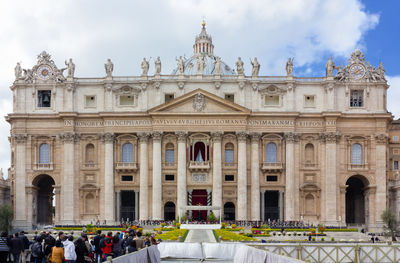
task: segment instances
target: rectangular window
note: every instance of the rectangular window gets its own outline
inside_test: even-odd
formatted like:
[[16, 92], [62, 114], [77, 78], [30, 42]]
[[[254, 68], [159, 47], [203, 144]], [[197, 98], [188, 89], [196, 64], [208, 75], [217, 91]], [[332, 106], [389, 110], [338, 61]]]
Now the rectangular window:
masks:
[[277, 95], [266, 95], [265, 98], [265, 105], [268, 106], [279, 106], [279, 96]]
[[120, 106], [133, 106], [135, 101], [134, 100], [134, 96], [132, 95], [121, 95], [120, 98]]
[[174, 98], [174, 94], [165, 94], [165, 103], [166, 103], [173, 100]]
[[225, 175], [225, 181], [228, 182], [233, 182], [234, 180], [234, 175]]
[[351, 91], [350, 100], [350, 107], [363, 107], [363, 90], [353, 90]]
[[85, 96], [85, 106], [91, 108], [95, 108], [96, 106], [96, 97], [94, 96]]
[[315, 107], [315, 96], [313, 95], [305, 95], [304, 98], [304, 107]]
[[398, 165], [398, 161], [394, 161], [394, 162], [393, 166], [394, 170], [398, 170], [399, 166]]
[[398, 142], [399, 140], [399, 136], [393, 136], [393, 141]]
[[225, 99], [231, 102], [234, 102], [234, 94], [225, 94]]
[[272, 176], [268, 175], [270, 176], [266, 176], [266, 181], [269, 182], [277, 182], [278, 180], [278, 176]]
[[234, 150], [232, 149], [226, 149], [225, 152], [225, 163], [234, 163]]
[[165, 177], [165, 181], [174, 181], [174, 174], [166, 174]]
[[171, 164], [175, 163], [174, 162], [174, 150], [172, 149], [168, 149], [167, 148], [166, 153], [165, 159], [166, 163]]
[[124, 175], [122, 176], [121, 177], [121, 181], [133, 181], [133, 176]]
[[393, 149], [393, 154], [395, 155], [399, 155], [399, 149]]
[[51, 107], [51, 91], [49, 90], [39, 90], [38, 93], [38, 107]]

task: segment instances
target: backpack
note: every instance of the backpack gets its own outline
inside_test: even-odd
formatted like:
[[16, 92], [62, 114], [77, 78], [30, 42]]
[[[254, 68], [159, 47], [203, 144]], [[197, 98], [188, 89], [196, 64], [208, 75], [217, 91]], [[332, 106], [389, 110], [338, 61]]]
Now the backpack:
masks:
[[99, 247], [101, 248], [105, 248], [106, 247], [105, 240], [107, 238], [102, 238], [99, 243]]

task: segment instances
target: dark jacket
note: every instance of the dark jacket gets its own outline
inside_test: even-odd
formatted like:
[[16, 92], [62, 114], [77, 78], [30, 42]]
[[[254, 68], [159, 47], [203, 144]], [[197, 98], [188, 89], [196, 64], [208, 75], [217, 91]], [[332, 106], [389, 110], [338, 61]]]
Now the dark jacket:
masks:
[[30, 242], [27, 237], [23, 234], [20, 234], [19, 238], [21, 239], [24, 245], [24, 249], [29, 249], [30, 243]]
[[7, 237], [0, 237], [0, 251], [9, 251], [9, 241]]
[[10, 244], [10, 252], [13, 254], [20, 254], [23, 250], [24, 252], [24, 245], [22, 240], [18, 237], [15, 237], [11, 239]]
[[76, 262], [79, 263], [83, 263], [85, 262], [84, 257], [88, 255], [88, 250], [84, 242], [76, 242], [75, 245], [75, 250], [77, 258], [76, 257]]
[[42, 244], [36, 241], [32, 246], [32, 251], [31, 253], [32, 257], [37, 258], [42, 258], [44, 255], [42, 248]]
[[101, 237], [100, 235], [96, 235], [93, 240], [93, 244], [95, 248], [95, 253], [100, 253], [102, 252], [100, 247], [100, 243]]

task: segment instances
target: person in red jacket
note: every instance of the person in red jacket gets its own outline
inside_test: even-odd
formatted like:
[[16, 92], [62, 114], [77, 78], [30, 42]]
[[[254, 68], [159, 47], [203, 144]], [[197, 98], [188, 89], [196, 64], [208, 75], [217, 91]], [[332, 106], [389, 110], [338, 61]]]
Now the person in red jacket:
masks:
[[107, 257], [112, 256], [112, 245], [113, 247], [112, 240], [112, 232], [108, 232], [106, 237], [105, 237], [101, 240], [100, 241], [100, 247], [102, 251], [103, 255], [102, 254], [102, 259], [103, 261], [107, 260]]

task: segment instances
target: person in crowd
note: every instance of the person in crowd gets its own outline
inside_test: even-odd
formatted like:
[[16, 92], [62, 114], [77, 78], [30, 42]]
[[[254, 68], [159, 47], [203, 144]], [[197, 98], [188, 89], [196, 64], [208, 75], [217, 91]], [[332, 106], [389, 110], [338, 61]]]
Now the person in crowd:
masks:
[[21, 231], [19, 235], [19, 237], [22, 241], [24, 245], [24, 249], [21, 255], [21, 262], [24, 263], [27, 261], [26, 259], [29, 252], [29, 248], [31, 243], [30, 243], [29, 239], [25, 236], [25, 232], [23, 231]]
[[22, 240], [19, 237], [19, 232], [15, 233], [13, 237], [10, 241], [10, 253], [13, 255], [14, 263], [19, 263], [21, 253], [23, 253], [24, 249], [24, 245]]
[[64, 259], [65, 263], [75, 263], [76, 261], [77, 256], [75, 250], [75, 246], [73, 242], [73, 237], [72, 235], [70, 236], [64, 240], [63, 244], [64, 248]]
[[100, 241], [100, 247], [102, 251], [103, 255], [102, 254], [102, 259], [103, 261], [107, 260], [107, 257], [112, 256], [112, 245], [113, 247], [112, 238], [112, 232], [108, 232], [106, 236]]
[[137, 251], [136, 242], [136, 240], [132, 239], [127, 239], [129, 240], [127, 248], [127, 252], [130, 253]]
[[52, 250], [50, 260], [53, 263], [63, 263], [64, 255], [64, 250], [61, 246], [62, 244], [61, 240], [57, 240], [54, 247], [52, 247]]
[[113, 246], [113, 258], [115, 258], [121, 256], [123, 253], [124, 248], [123, 246], [124, 242], [123, 240], [119, 238], [119, 233], [116, 233], [118, 234], [114, 235], [112, 240]]
[[75, 243], [76, 261], [78, 263], [85, 263], [85, 255], [87, 258], [88, 254], [88, 250], [86, 246], [82, 237], [80, 238], [78, 238]]
[[156, 245], [160, 243], [155, 239], [155, 233], [153, 233], [150, 237], [150, 241], [151, 245]]
[[53, 244], [53, 237], [52, 239], [51, 235], [46, 235], [46, 238], [44, 240], [44, 247], [43, 245], [44, 251], [44, 256], [48, 261], [51, 256], [52, 249], [55, 244]]
[[139, 250], [145, 248], [145, 243], [143, 237], [142, 239], [142, 234], [139, 230], [136, 234], [136, 237], [134, 239], [136, 243], [136, 247], [138, 251]]
[[8, 233], [6, 232], [2, 232], [0, 236], [0, 262], [7, 262], [7, 258], [9, 253], [9, 246]]
[[44, 254], [43, 250], [42, 245], [43, 238], [40, 236], [38, 236], [32, 246], [31, 251], [31, 257], [34, 263], [42, 263], [43, 257], [44, 259]]
[[97, 234], [93, 239], [93, 245], [95, 249], [94, 251], [95, 253], [95, 262], [98, 263], [101, 261], [102, 256], [102, 252], [100, 246], [100, 241], [102, 238], [101, 234], [101, 230], [99, 230], [98, 229]]

